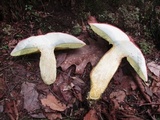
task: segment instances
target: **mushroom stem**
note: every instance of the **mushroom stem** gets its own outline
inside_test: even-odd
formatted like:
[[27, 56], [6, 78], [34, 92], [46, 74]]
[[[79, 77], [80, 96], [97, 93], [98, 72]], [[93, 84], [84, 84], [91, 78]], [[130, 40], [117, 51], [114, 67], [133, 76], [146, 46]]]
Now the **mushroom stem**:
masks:
[[56, 61], [55, 56], [53, 50], [53, 48], [40, 48], [41, 55], [40, 60], [40, 64], [39, 62], [40, 68], [40, 70], [41, 76], [44, 82], [45, 83], [49, 85], [53, 83], [56, 79]]
[[109, 83], [111, 79], [115, 73], [120, 64], [122, 59], [124, 56], [125, 55], [121, 54], [118, 48], [119, 47], [113, 46], [100, 60], [97, 65], [93, 68], [90, 75], [91, 81], [91, 89], [89, 93], [89, 99], [98, 99], [102, 96], [101, 95], [105, 90]]

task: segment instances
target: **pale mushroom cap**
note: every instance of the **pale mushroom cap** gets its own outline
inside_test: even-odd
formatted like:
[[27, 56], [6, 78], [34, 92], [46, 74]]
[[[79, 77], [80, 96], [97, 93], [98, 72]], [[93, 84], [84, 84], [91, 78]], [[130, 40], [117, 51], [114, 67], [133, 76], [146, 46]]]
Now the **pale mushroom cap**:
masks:
[[116, 27], [108, 24], [98, 23], [91, 23], [90, 25], [93, 31], [106, 40], [111, 44], [112, 44], [118, 48], [119, 48], [119, 53], [120, 53], [122, 58], [126, 56], [128, 61], [135, 70], [144, 81], [146, 81], [148, 80], [147, 73], [146, 65], [144, 57], [141, 51], [140, 50], [130, 39], [123, 31]]
[[56, 61], [54, 51], [55, 47], [57, 49], [64, 49], [71, 48], [69, 49], [79, 48], [85, 45], [86, 44], [75, 37], [71, 35], [63, 33], [57, 33], [53, 32], [55, 33], [50, 33], [43, 35], [33, 36], [23, 40], [19, 42], [12, 52], [11, 53], [12, 56], [18, 56], [32, 53], [40, 51], [41, 52], [40, 63], [39, 62], [41, 76], [44, 82], [45, 83], [49, 85], [53, 83], [56, 79]]
[[96, 33], [103, 38], [107, 40], [110, 44], [114, 44], [115, 46], [115, 43], [124, 41], [130, 41], [128, 37], [123, 31], [116, 27], [108, 24], [98, 23], [90, 23], [91, 28], [94, 30], [96, 29]]
[[57, 33], [53, 32], [55, 33], [50, 33], [43, 35], [33, 36], [23, 40], [19, 42], [12, 52], [11, 51], [11, 56], [18, 56], [27, 54], [34, 53], [39, 51], [39, 48], [47, 47], [49, 48], [53, 48], [53, 50], [56, 49], [68, 49], [68, 48], [70, 49], [79, 48], [85, 45], [86, 44], [75, 37], [71, 35], [63, 33], [59, 33], [58, 31]]

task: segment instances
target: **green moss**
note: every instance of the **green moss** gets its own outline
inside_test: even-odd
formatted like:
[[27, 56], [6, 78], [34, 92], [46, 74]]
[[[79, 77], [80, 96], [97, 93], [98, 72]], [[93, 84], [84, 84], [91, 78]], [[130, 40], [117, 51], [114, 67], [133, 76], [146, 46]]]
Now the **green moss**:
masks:
[[141, 39], [143, 40], [139, 41], [139, 43], [138, 43], [141, 50], [142, 50], [143, 54], [148, 55], [146, 54], [151, 54], [154, 47], [154, 44], [151, 43], [146, 41], [145, 39]]
[[72, 34], [76, 36], [80, 35], [82, 31], [82, 27], [78, 24], [74, 26], [73, 27], [71, 31]]

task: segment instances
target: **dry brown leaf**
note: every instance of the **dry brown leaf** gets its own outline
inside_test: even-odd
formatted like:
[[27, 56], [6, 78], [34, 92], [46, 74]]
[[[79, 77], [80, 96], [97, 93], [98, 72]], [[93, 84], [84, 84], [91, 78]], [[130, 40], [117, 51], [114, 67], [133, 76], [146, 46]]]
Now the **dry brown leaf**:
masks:
[[57, 120], [62, 119], [62, 115], [59, 113], [46, 113], [47, 118], [50, 120]]
[[71, 90], [71, 86], [64, 82], [64, 84], [63, 82], [60, 86], [60, 90], [62, 95], [65, 100], [65, 101], [70, 102], [73, 97]]
[[153, 61], [147, 64], [147, 65], [150, 71], [155, 74], [159, 79], [160, 77], [160, 65], [157, 64]]
[[51, 94], [49, 94], [48, 93], [47, 98], [45, 98], [41, 99], [41, 102], [43, 106], [47, 106], [51, 108], [53, 110], [60, 111], [64, 111], [66, 109], [66, 105], [60, 102], [56, 97]]
[[109, 97], [110, 97], [110, 99], [114, 102], [114, 106], [115, 108], [119, 108], [121, 102], [124, 102], [125, 96], [126, 98], [126, 93], [124, 91], [120, 90], [119, 91], [113, 92], [111, 93]]
[[124, 91], [120, 90], [119, 91], [113, 92], [110, 94], [110, 99], [116, 99], [118, 103], [123, 102], [125, 97], [126, 97], [126, 93]]
[[98, 116], [96, 114], [96, 110], [93, 109], [89, 111], [85, 116], [83, 120], [98, 120]]
[[91, 62], [92, 66], [95, 66], [99, 60], [104, 54], [107, 50], [107, 42], [103, 40], [99, 39], [100, 40], [96, 41], [92, 39], [88, 39], [89, 44], [79, 49], [73, 50], [65, 51], [62, 53], [57, 54], [57, 65], [58, 67], [62, 67], [62, 68], [64, 71], [72, 65], [76, 65], [76, 73], [81, 74], [83, 73], [85, 66], [86, 68], [87, 63]]
[[21, 87], [21, 94], [23, 95], [24, 103], [24, 108], [30, 113], [38, 109], [40, 109], [40, 107], [38, 97], [38, 93], [35, 89], [35, 84], [34, 83], [24, 82]]
[[7, 113], [11, 120], [18, 120], [19, 116], [19, 115], [16, 102], [15, 100], [9, 100], [11, 101], [7, 100], [5, 102], [5, 113]]

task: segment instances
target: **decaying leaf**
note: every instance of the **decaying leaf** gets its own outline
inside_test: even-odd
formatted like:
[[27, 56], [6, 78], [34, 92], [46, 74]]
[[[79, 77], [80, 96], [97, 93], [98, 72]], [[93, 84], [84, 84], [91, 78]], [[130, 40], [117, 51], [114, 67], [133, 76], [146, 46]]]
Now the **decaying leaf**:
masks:
[[106, 43], [107, 45], [107, 42], [103, 40], [96, 41], [92, 39], [88, 39], [88, 44], [82, 48], [74, 50], [75, 51], [69, 51], [58, 54], [57, 52], [57, 67], [62, 67], [62, 68], [64, 71], [69, 67], [74, 64], [75, 66], [76, 64], [76, 73], [81, 74], [83, 73], [84, 69], [87, 64], [87, 63], [91, 62], [92, 66], [95, 66], [99, 60], [104, 54], [107, 50]]
[[30, 113], [38, 109], [40, 109], [40, 107], [38, 97], [38, 93], [35, 89], [35, 85], [36, 86], [34, 83], [24, 82], [21, 87], [21, 94], [23, 95], [24, 103], [24, 108]]
[[9, 101], [6, 100], [5, 103], [6, 107], [5, 105], [5, 113], [7, 113], [11, 120], [18, 120], [19, 119], [19, 115], [17, 107], [16, 102], [15, 100]]
[[47, 98], [45, 98], [41, 99], [41, 102], [43, 106], [47, 106], [51, 108], [52, 110], [59, 111], [64, 111], [66, 109], [66, 105], [60, 102], [56, 97], [51, 94], [49, 94], [48, 93]]
[[62, 115], [59, 113], [46, 113], [47, 118], [50, 120], [57, 120], [62, 119]]
[[98, 116], [96, 114], [96, 110], [93, 109], [89, 111], [85, 116], [83, 120], [98, 120]]
[[121, 102], [124, 102], [124, 100], [126, 96], [125, 92], [121, 90], [120, 91], [116, 91], [111, 93], [109, 97], [110, 97], [110, 98], [114, 103], [115, 108], [119, 108]]
[[151, 63], [150, 61], [147, 65], [150, 71], [156, 75], [156, 76], [160, 78], [160, 65], [156, 64], [153, 60]]

